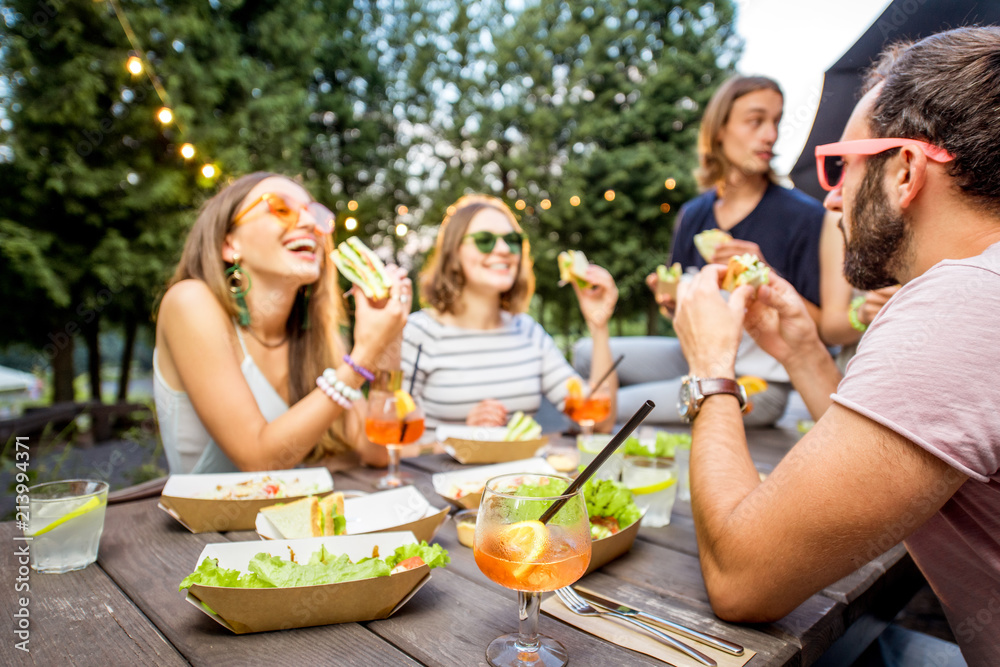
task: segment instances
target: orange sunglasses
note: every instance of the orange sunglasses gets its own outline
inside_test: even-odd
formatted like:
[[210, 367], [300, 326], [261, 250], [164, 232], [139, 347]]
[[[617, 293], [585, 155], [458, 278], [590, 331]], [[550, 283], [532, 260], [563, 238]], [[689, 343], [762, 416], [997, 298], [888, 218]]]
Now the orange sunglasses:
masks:
[[952, 161], [954, 157], [944, 149], [919, 140], [898, 138], [879, 138], [837, 142], [819, 146], [815, 150], [819, 183], [826, 191], [831, 191], [840, 186], [844, 179], [844, 155], [874, 155], [895, 148], [912, 145], [917, 146], [929, 158], [935, 161], [944, 163]]
[[289, 230], [298, 224], [302, 210], [308, 210], [316, 222], [316, 228], [326, 235], [333, 232], [335, 220], [335, 214], [323, 205], [317, 202], [304, 202], [286, 194], [270, 193], [265, 193], [242, 212], [233, 219], [232, 227], [237, 226], [242, 218], [262, 201], [266, 203], [271, 214], [278, 218]]

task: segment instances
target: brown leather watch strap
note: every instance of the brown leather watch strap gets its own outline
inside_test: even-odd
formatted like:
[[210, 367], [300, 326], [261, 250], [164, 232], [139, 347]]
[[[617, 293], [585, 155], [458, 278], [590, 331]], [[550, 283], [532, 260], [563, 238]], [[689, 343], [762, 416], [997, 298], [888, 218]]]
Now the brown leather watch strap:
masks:
[[746, 404], [745, 395], [741, 390], [740, 386], [735, 380], [726, 378], [701, 378], [699, 381], [699, 389], [702, 395], [706, 397], [711, 395], [722, 394], [729, 394], [733, 395], [738, 399], [741, 409], [745, 409]]

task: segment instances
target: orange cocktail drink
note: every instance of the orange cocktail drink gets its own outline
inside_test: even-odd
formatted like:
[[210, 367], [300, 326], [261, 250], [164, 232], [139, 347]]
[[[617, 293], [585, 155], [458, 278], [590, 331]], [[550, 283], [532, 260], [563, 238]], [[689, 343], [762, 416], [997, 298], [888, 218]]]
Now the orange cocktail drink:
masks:
[[[537, 633], [540, 592], [551, 591], [570, 585], [583, 576], [590, 562], [591, 548], [589, 521], [581, 490], [565, 495], [570, 480], [564, 476], [525, 474], [500, 475], [487, 482], [478, 512], [473, 555], [479, 568], [492, 581], [518, 592], [521, 620], [519, 633], [502, 636], [493, 641], [487, 649], [487, 661], [496, 667], [512, 667], [528, 663], [535, 667], [560, 667], [568, 661], [566, 650], [557, 642]], [[562, 507], [544, 524], [539, 520], [555, 502]]]
[[610, 413], [611, 407], [611, 396], [606, 394], [599, 394], [586, 398], [579, 396], [568, 396], [565, 403], [564, 412], [569, 418], [578, 423], [586, 421], [595, 422], [600, 422], [606, 419]]
[[400, 447], [415, 442], [423, 435], [425, 428], [424, 414], [410, 394], [402, 389], [402, 372], [398, 370], [388, 371], [380, 371], [375, 372], [375, 378], [370, 387], [365, 425], [365, 436], [373, 443], [387, 447], [389, 457], [387, 474], [378, 481], [377, 487], [383, 489], [399, 487], [408, 482], [407, 476], [399, 471]]

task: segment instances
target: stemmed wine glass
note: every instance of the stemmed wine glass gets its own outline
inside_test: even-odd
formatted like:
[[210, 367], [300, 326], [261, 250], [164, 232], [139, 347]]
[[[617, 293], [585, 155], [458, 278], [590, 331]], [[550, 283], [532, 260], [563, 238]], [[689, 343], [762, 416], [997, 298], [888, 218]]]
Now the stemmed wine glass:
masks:
[[[504, 587], [518, 591], [519, 617], [519, 633], [500, 636], [488, 645], [486, 658], [493, 667], [561, 667], [568, 662], [567, 652], [561, 644], [537, 633], [540, 592], [552, 591], [572, 584], [585, 574], [591, 558], [590, 523], [581, 489], [567, 497], [564, 493], [571, 481], [562, 476], [515, 473], [492, 478], [486, 484], [478, 512], [474, 542], [474, 554], [477, 565], [488, 578]], [[538, 520], [549, 506], [564, 497], [567, 501], [545, 525]]]
[[580, 390], [570, 392], [565, 399], [564, 412], [569, 418], [579, 424], [582, 433], [585, 437], [593, 435], [595, 423], [603, 421], [609, 416], [611, 408], [611, 392], [608, 383], [603, 383], [594, 390], [588, 388], [586, 395]]
[[411, 483], [410, 476], [399, 471], [400, 451], [402, 445], [413, 443], [421, 437], [425, 429], [424, 414], [408, 392], [402, 391], [402, 370], [380, 370], [375, 372], [375, 378], [371, 383], [368, 398], [368, 412], [365, 423], [365, 434], [371, 442], [387, 447], [389, 459], [387, 474], [376, 483], [378, 489], [396, 488]]

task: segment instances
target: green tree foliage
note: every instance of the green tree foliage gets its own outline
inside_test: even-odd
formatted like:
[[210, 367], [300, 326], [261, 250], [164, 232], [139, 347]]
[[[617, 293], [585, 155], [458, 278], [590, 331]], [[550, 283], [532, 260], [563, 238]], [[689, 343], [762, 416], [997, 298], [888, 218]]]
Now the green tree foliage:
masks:
[[[599, 0], [584, 2], [539, 0], [515, 15], [501, 4], [477, 3], [474, 10], [455, 10], [454, 26], [466, 25], [474, 37], [454, 46], [460, 55], [438, 67], [434, 75], [454, 91], [446, 121], [435, 128], [451, 144], [450, 160], [441, 180], [443, 197], [436, 199], [438, 209], [464, 189], [483, 189], [524, 205], [521, 216], [533, 239], [539, 298], [553, 310], [555, 329], [578, 332], [581, 322], [570, 290], [557, 288], [556, 253], [565, 248], [577, 248], [612, 272], [622, 293], [616, 316], [625, 320], [653, 312], [643, 278], [667, 257], [675, 216], [682, 203], [697, 193], [691, 173], [696, 159], [697, 122], [712, 91], [728, 73], [739, 48], [732, 27], [734, 6], [728, 1], [705, 3], [688, 0]], [[604, 198], [607, 190], [614, 190], [613, 202]], [[569, 203], [572, 196], [581, 198], [578, 207]], [[666, 180], [674, 179], [675, 187], [667, 189]]]
[[[123, 324], [129, 339], [137, 324], [148, 322], [155, 300], [175, 264], [198, 205], [229, 177], [260, 169], [298, 176], [315, 195], [332, 206], [367, 196], [371, 219], [390, 218], [401, 189], [395, 175], [396, 125], [371, 36], [384, 19], [374, 2], [291, 0], [281, 3], [125, 0], [111, 3], [88, 0], [11, 0], [2, 9], [5, 36], [0, 68], [4, 97], [0, 173], [5, 182], [0, 219], [3, 261], [0, 289], [10, 314], [0, 344], [21, 341], [38, 348], [42, 362], [52, 361], [62, 375], [56, 400], [72, 398], [66, 376], [72, 365], [55, 363], [83, 333], [96, 370], [98, 323]], [[135, 76], [124, 69], [131, 46], [120, 19], [132, 26], [139, 50], [168, 97], [162, 99], [147, 74]], [[174, 111], [175, 123], [162, 127], [154, 117], [164, 102]], [[203, 161], [214, 164], [223, 176], [219, 182], [200, 175]], [[194, 143], [199, 154], [186, 161], [177, 152], [183, 142]]]

